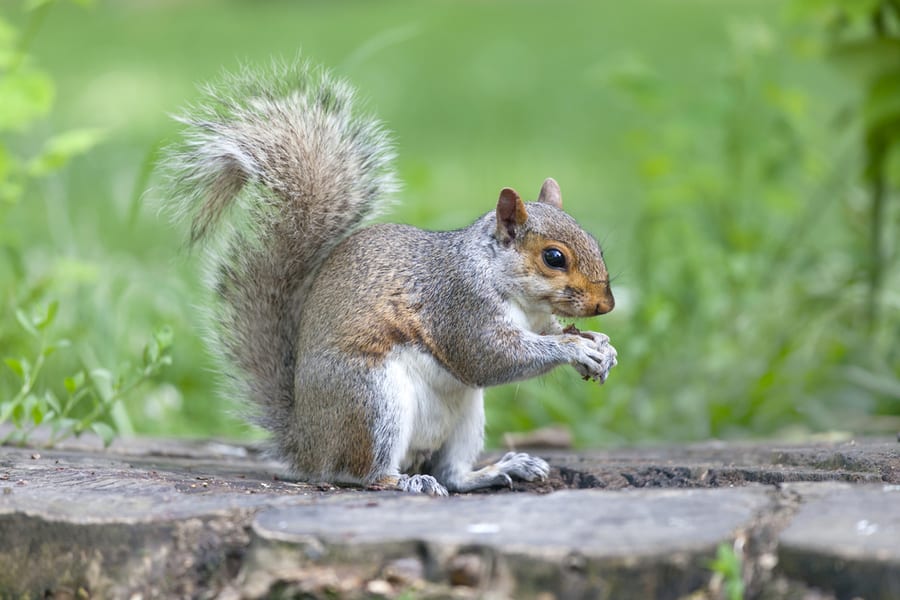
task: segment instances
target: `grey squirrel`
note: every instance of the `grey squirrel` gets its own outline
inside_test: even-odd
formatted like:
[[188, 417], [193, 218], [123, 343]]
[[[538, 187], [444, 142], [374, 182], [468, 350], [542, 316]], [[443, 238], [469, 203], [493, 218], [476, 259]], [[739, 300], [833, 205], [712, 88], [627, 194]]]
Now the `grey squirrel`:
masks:
[[552, 178], [545, 181], [536, 202], [525, 203], [511, 187], [501, 190], [496, 208], [462, 230], [435, 232], [398, 224], [366, 224], [386, 207], [396, 187], [392, 145], [380, 122], [354, 112], [352, 88], [325, 72], [300, 61], [258, 73], [245, 70], [205, 89], [205, 99], [179, 119], [187, 127], [182, 145], [170, 150], [165, 160], [172, 185], [171, 200], [179, 214], [191, 218], [191, 242], [207, 242], [211, 288], [216, 295], [212, 344], [224, 360], [224, 369], [237, 394], [252, 407], [250, 419], [272, 433], [277, 451], [298, 478], [439, 495], [510, 484], [511, 478], [544, 479], [550, 470], [545, 460], [522, 453], [509, 453], [495, 464], [472, 470], [483, 447], [484, 387], [532, 378], [569, 363], [583, 376], [603, 383], [617, 356], [606, 335], [562, 328], [554, 316], [585, 317], [607, 313], [615, 304], [599, 243], [563, 211], [559, 186]]

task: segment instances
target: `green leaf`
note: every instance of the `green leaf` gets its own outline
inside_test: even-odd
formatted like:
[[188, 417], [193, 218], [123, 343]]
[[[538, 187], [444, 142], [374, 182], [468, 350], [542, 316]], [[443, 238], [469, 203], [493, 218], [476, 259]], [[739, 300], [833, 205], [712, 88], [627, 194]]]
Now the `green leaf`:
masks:
[[20, 402], [15, 404], [11, 414], [13, 422], [18, 428], [21, 424], [26, 412], [24, 404]]
[[114, 375], [109, 371], [101, 368], [90, 370], [90, 378], [93, 389], [96, 391], [97, 395], [104, 404], [108, 404], [114, 395], [113, 388]]
[[708, 563], [709, 568], [723, 577], [726, 593], [729, 600], [742, 600], [744, 595], [744, 586], [742, 578], [742, 572], [741, 559], [730, 545], [726, 543], [718, 545], [716, 558]]
[[153, 336], [159, 346], [160, 351], [171, 347], [174, 337], [174, 331], [170, 326], [166, 325], [159, 328], [154, 332]]
[[[13, 370], [19, 373], [18, 369], [22, 370], [20, 376], [26, 385], [31, 375], [31, 363], [25, 358], [23, 357], [17, 360], [11, 358], [5, 359], [6, 364]], [[10, 361], [16, 365], [14, 366]]]
[[113, 388], [114, 392], [118, 392], [125, 384], [126, 379], [124, 373], [119, 373], [116, 377], [113, 383]]
[[37, 119], [47, 114], [52, 106], [55, 92], [52, 80], [42, 71], [22, 67], [12, 72], [6, 72], [0, 80], [0, 131], [16, 130], [21, 131]]
[[98, 144], [104, 137], [102, 130], [94, 129], [80, 129], [67, 132], [54, 137], [47, 141], [42, 152], [29, 163], [28, 172], [33, 176], [41, 176], [58, 169], [65, 165], [71, 158], [86, 152]]
[[160, 354], [159, 344], [154, 341], [149, 343], [144, 347], [143, 356], [143, 360], [145, 367], [156, 363], [159, 358]]
[[70, 394], [74, 394], [77, 390], [81, 389], [84, 385], [86, 378], [84, 371], [80, 371], [73, 376], [67, 377], [64, 380], [64, 385], [66, 389]]
[[44, 400], [47, 405], [57, 414], [62, 414], [62, 408], [55, 394], [51, 390], [47, 390], [44, 395]]
[[110, 426], [100, 421], [91, 423], [90, 427], [103, 441], [104, 447], [108, 447], [116, 437], [116, 432]]
[[31, 407], [30, 416], [32, 420], [35, 425], [39, 425], [43, 422], [45, 413], [42, 403], [37, 402]]
[[111, 382], [114, 377], [112, 373], [108, 370], [103, 368], [95, 368], [90, 371], [91, 377], [96, 380], [103, 380]]
[[48, 304], [43, 315], [36, 316], [33, 322], [36, 329], [43, 332], [49, 325], [53, 323], [58, 312], [59, 302], [55, 300]]
[[15, 315], [17, 320], [22, 327], [29, 333], [36, 337], [40, 337], [40, 333], [38, 331], [34, 326], [31, 319], [20, 309], [15, 309]]
[[21, 379], [26, 379], [25, 369], [21, 361], [11, 358], [6, 358], [4, 361], [10, 369], [18, 375]]

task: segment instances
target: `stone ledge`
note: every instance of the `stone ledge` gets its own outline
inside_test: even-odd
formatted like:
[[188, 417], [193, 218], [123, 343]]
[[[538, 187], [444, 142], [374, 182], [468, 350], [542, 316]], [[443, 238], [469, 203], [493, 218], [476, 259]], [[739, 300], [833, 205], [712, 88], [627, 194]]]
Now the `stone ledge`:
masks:
[[260, 548], [287, 545], [295, 547], [295, 564], [303, 564], [312, 554], [318, 562], [362, 566], [371, 577], [377, 577], [382, 566], [407, 557], [419, 560], [432, 581], [453, 582], [457, 557], [470, 556], [474, 566], [468, 578], [478, 589], [511, 598], [531, 597], [553, 589], [559, 596], [633, 598], [674, 597], [702, 587], [709, 574], [706, 565], [719, 543], [729, 541], [734, 531], [745, 526], [770, 505], [769, 490], [757, 487], [740, 489], [607, 492], [600, 490], [569, 490], [541, 496], [521, 494], [462, 496], [438, 502], [431, 498], [393, 497], [377, 500], [354, 498], [274, 509], [260, 513], [253, 522], [253, 550], [248, 563], [261, 571], [266, 563], [256, 558]]
[[810, 484], [792, 484], [789, 488], [806, 500], [779, 537], [778, 556], [780, 569], [789, 576], [806, 579], [835, 592], [840, 597], [885, 598], [900, 598], [900, 485], [865, 486], [831, 485], [824, 488]]
[[542, 453], [554, 466], [550, 482], [516, 485], [516, 489], [438, 499], [294, 482], [280, 478], [281, 465], [263, 459], [253, 447], [229, 444], [138, 439], [119, 442], [104, 452], [87, 438], [54, 450], [0, 448], [0, 597], [131, 597], [196, 597], [253, 598], [304, 593], [314, 598], [396, 597], [411, 589], [414, 597], [581, 598], [712, 598], [717, 582], [707, 567], [719, 543], [734, 544], [743, 555], [748, 597], [898, 598], [900, 586], [900, 443], [886, 440], [834, 444], [702, 444], [689, 446], [576, 453]]

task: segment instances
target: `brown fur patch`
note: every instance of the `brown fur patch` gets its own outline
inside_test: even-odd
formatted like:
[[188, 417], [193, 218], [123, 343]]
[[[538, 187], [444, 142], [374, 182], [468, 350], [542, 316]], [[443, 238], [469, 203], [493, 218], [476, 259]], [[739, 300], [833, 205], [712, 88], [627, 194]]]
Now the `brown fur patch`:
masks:
[[369, 424], [363, 413], [360, 409], [354, 412], [344, 420], [340, 434], [344, 442], [337, 446], [341, 449], [335, 459], [334, 471], [348, 473], [363, 480], [371, 471], [374, 463], [374, 444]]
[[410, 303], [408, 296], [400, 291], [377, 296], [368, 306], [362, 308], [356, 313], [356, 317], [344, 323], [344, 331], [336, 338], [342, 341], [343, 349], [350, 354], [363, 355], [370, 366], [378, 365], [395, 346], [421, 341], [424, 336], [420, 318]]
[[[520, 244], [520, 250], [527, 258], [529, 271], [544, 278], [555, 291], [554, 309], [566, 316], [579, 317], [587, 317], [607, 313], [614, 308], [614, 298], [611, 291], [605, 266], [601, 260], [600, 264], [582, 265], [581, 258], [586, 255], [591, 256], [594, 252], [578, 252], [579, 248], [573, 248], [567, 243], [549, 238], [532, 232], [526, 235]], [[543, 261], [543, 251], [551, 247], [560, 251], [566, 258], [566, 266], [563, 270], [550, 267]], [[584, 272], [586, 267], [595, 276], [600, 276], [600, 280], [593, 280]]]

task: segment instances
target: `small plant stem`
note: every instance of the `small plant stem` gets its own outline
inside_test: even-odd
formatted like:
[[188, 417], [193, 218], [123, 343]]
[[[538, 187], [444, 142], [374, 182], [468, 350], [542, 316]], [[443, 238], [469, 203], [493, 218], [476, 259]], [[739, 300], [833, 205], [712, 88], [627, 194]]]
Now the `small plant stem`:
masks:
[[148, 371], [143, 371], [139, 377], [116, 391], [106, 400], [101, 399], [89, 414], [73, 425], [61, 429], [54, 433], [46, 443], [44, 447], [51, 447], [63, 439], [73, 434], [79, 434], [92, 423], [105, 414], [117, 403], [134, 389], [152, 376], [153, 370]]
[[37, 377], [43, 366], [45, 359], [46, 338], [41, 338], [41, 347], [32, 369], [17, 395], [13, 398], [12, 403], [15, 404], [23, 401], [32, 391], [37, 380]]

